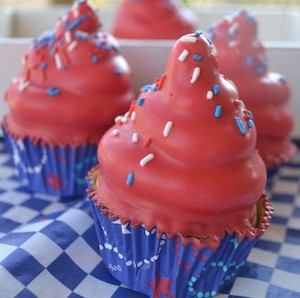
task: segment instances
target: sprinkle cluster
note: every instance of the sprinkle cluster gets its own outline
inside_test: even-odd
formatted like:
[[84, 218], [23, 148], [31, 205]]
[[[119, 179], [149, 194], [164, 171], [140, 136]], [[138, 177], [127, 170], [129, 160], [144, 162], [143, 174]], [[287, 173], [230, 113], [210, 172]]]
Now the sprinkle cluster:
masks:
[[[160, 91], [164, 84], [167, 75], [163, 75], [161, 78], [155, 79], [153, 84], [149, 84], [141, 88], [141, 94], [137, 100], [133, 101], [129, 110], [125, 115], [116, 117], [115, 120], [116, 125], [112, 132], [115, 137], [119, 137], [119, 130], [118, 126], [122, 126], [130, 121], [134, 122], [136, 119], [136, 108], [142, 108], [148, 100], [147, 97], [154, 92]], [[201, 63], [205, 58], [199, 53], [191, 53], [187, 45], [177, 57], [177, 63], [189, 63], [191, 62], [196, 65], [191, 74], [190, 84], [193, 85], [201, 78]], [[244, 119], [239, 117], [234, 117], [233, 122], [242, 135], [247, 135], [247, 129], [244, 123], [245, 120], [249, 129], [253, 127], [253, 116], [248, 110], [244, 109]], [[176, 129], [176, 123], [170, 119], [166, 119], [161, 131], [162, 136], [167, 140], [172, 134], [173, 129]], [[131, 139], [131, 143], [140, 143], [144, 149], [151, 148], [152, 141], [151, 137], [145, 138], [142, 139], [137, 132], [133, 132]], [[146, 168], [156, 159], [156, 153], [150, 150], [140, 159], [139, 166]], [[221, 94], [222, 90], [219, 84], [213, 84], [209, 90], [207, 90], [206, 99], [210, 101], [218, 98], [219, 94]], [[181, 37], [180, 41], [184, 44], [195, 43], [201, 34], [203, 33], [198, 31], [193, 35], [188, 35]], [[213, 113], [213, 117], [216, 119], [220, 119], [225, 112], [222, 104], [216, 103]], [[125, 182], [127, 186], [133, 186], [136, 176], [133, 171], [129, 171]], [[234, 100], [233, 105], [240, 105], [240, 100]], [[212, 53], [209, 58], [214, 55]]]
[[[223, 39], [225, 44], [230, 48], [229, 50], [239, 56], [249, 51], [254, 45], [250, 44], [256, 36], [252, 36], [251, 39], [242, 41], [238, 38], [243, 35], [242, 31], [239, 35], [242, 19], [244, 18], [248, 27], [256, 26], [256, 21], [253, 15], [245, 11], [241, 11], [239, 14], [233, 15], [229, 18], [227, 18], [228, 26], [227, 33], [226, 31], [222, 32], [224, 36]], [[259, 76], [264, 74], [267, 69], [267, 64], [262, 54], [254, 56], [253, 55], [245, 54], [244, 60], [244, 64], [249, 68], [254, 68], [255, 66], [255, 71]], [[216, 31], [212, 26], [207, 32], [208, 38], [213, 41], [217, 37], [217, 33], [218, 29]], [[245, 43], [250, 43], [246, 46], [245, 48]], [[218, 26], [221, 28], [221, 25]], [[245, 36], [242, 37], [245, 39]]]
[[[111, 50], [118, 51], [118, 46], [107, 39], [110, 36], [104, 32], [96, 31], [91, 33], [80, 30], [81, 26], [88, 22], [92, 22], [91, 17], [93, 12], [87, 1], [76, 1], [74, 5], [64, 16], [59, 19], [55, 30], [44, 33], [32, 41], [31, 51], [23, 57], [24, 75], [24, 79], [15, 81], [18, 85], [19, 91], [23, 92], [31, 85], [30, 80], [34, 71], [38, 75], [43, 82], [47, 81], [47, 71], [49, 63], [53, 63], [56, 69], [60, 71], [66, 71], [72, 64], [71, 58], [72, 52], [76, 50], [79, 46], [87, 46], [86, 55], [91, 64], [98, 64]], [[61, 95], [61, 90], [54, 86], [48, 88], [47, 93], [50, 97]], [[115, 74], [119, 76], [123, 74], [120, 69], [115, 69]]]

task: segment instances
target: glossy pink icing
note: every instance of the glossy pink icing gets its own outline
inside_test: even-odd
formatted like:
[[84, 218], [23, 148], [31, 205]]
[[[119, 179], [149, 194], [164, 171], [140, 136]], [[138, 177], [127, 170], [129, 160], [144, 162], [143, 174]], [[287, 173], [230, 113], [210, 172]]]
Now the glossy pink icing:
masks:
[[130, 220], [133, 226], [143, 224], [149, 229], [157, 225], [158, 233], [165, 232], [169, 235], [178, 234], [203, 238], [213, 235], [223, 235], [225, 231], [242, 233], [252, 229], [252, 221], [256, 211], [254, 206], [261, 196], [266, 182], [266, 172], [264, 164], [256, 150], [256, 130], [250, 114], [239, 97], [236, 88], [219, 74], [216, 57], [211, 53], [211, 46], [207, 40], [200, 32], [181, 37], [175, 44], [170, 55], [165, 74], [151, 85], [144, 86], [137, 100], [133, 102], [128, 113], [116, 119], [116, 124], [103, 136], [98, 147], [99, 173], [96, 190], [90, 194], [96, 205], [107, 208], [112, 217], [119, 216], [122, 222]]
[[77, 145], [89, 142], [98, 143], [101, 136], [112, 124], [115, 116], [127, 110], [134, 95], [131, 88], [131, 81], [132, 75], [128, 64], [119, 51], [119, 44], [111, 34], [99, 30], [99, 20], [92, 6], [86, 1], [76, 1], [71, 9], [63, 17], [59, 18], [54, 31], [46, 32], [32, 42], [31, 47], [24, 56], [23, 67], [5, 94], [5, 98], [11, 110], [4, 121], [8, 131], [16, 137], [22, 137], [29, 136], [33, 141], [40, 140], [45, 143], [64, 145], [68, 144]]
[[174, 0], [122, 0], [121, 4], [116, 13], [111, 33], [120, 38], [135, 39], [176, 39], [185, 34], [192, 32], [196, 29], [196, 19], [193, 13], [189, 9], [179, 6]]
[[258, 134], [257, 141], [257, 147], [268, 168], [277, 166], [292, 159], [297, 151], [296, 146], [290, 141], [289, 136], [292, 130], [294, 121], [291, 111], [288, 105], [290, 94], [290, 89], [285, 78], [281, 74], [268, 71], [266, 52], [264, 47], [257, 37], [257, 22], [252, 14], [245, 10], [227, 17], [217, 23], [208, 31], [207, 35], [214, 43], [218, 60], [220, 64], [220, 72], [230, 79], [234, 81], [239, 91], [241, 97], [254, 114]]

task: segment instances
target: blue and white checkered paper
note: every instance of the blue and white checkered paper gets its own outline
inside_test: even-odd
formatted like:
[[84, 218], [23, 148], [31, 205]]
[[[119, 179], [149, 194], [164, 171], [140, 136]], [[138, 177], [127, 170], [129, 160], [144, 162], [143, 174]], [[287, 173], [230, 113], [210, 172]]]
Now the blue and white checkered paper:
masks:
[[[146, 296], [132, 291], [113, 278], [102, 262], [99, 252], [98, 243], [89, 203], [85, 200], [61, 199], [35, 193], [26, 192], [16, 178], [9, 156], [5, 151], [4, 144], [0, 142], [0, 298], [21, 297], [54, 297], [145, 298]], [[292, 163], [284, 167], [273, 177], [268, 190], [272, 198], [275, 212], [269, 229], [252, 250], [245, 265], [238, 275], [232, 287], [216, 297], [220, 298], [232, 297], [291, 297], [300, 297], [300, 154]], [[163, 295], [159, 298], [166, 298], [169, 296]]]

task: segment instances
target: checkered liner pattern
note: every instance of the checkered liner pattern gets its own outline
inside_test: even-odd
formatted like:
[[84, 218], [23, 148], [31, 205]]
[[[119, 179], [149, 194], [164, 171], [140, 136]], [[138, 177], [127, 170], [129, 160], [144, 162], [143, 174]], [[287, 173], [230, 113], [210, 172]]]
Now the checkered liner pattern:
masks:
[[[99, 252], [96, 234], [89, 204], [86, 200], [70, 200], [33, 193], [28, 193], [16, 179], [13, 166], [2, 142], [0, 142], [0, 298], [20, 297], [66, 297], [75, 298], [79, 297], [120, 298], [145, 298], [146, 296], [132, 291], [113, 278], [103, 264]], [[269, 184], [268, 192], [272, 198], [275, 211], [271, 226], [251, 251], [246, 264], [240, 272], [233, 285], [217, 297], [223, 298], [228, 297], [300, 297], [300, 154], [294, 162], [280, 169]], [[166, 294], [159, 298], [168, 298]]]

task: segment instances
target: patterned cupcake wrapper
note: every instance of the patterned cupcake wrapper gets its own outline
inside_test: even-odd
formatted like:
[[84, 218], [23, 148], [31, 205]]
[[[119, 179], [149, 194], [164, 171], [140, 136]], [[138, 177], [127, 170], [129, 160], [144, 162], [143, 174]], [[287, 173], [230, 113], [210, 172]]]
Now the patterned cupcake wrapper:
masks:
[[97, 149], [97, 145], [87, 145], [74, 147], [70, 146], [63, 147], [59, 146], [42, 145], [41, 142], [34, 143], [27, 137], [24, 139], [16, 139], [12, 136], [2, 126], [4, 137], [8, 150], [11, 155], [17, 171], [17, 176], [22, 183], [29, 191], [64, 197], [73, 197], [86, 196], [86, 184], [85, 177], [91, 167], [97, 163], [96, 153]]
[[[164, 297], [210, 297], [214, 296], [232, 283], [239, 269], [243, 266], [250, 251], [258, 239], [257, 235], [250, 240], [244, 237], [242, 241], [238, 241], [238, 235], [234, 233], [221, 239], [217, 248], [213, 251], [209, 246], [198, 249], [192, 243], [183, 244], [180, 234], [170, 239], [164, 234], [158, 237], [155, 228], [148, 232], [142, 225], [132, 228], [129, 221], [125, 226], [119, 219], [111, 220], [104, 210], [98, 207], [91, 200], [92, 212], [96, 227], [100, 253], [107, 268], [116, 279], [134, 290], [155, 298]], [[263, 225], [269, 225], [265, 221]]]

